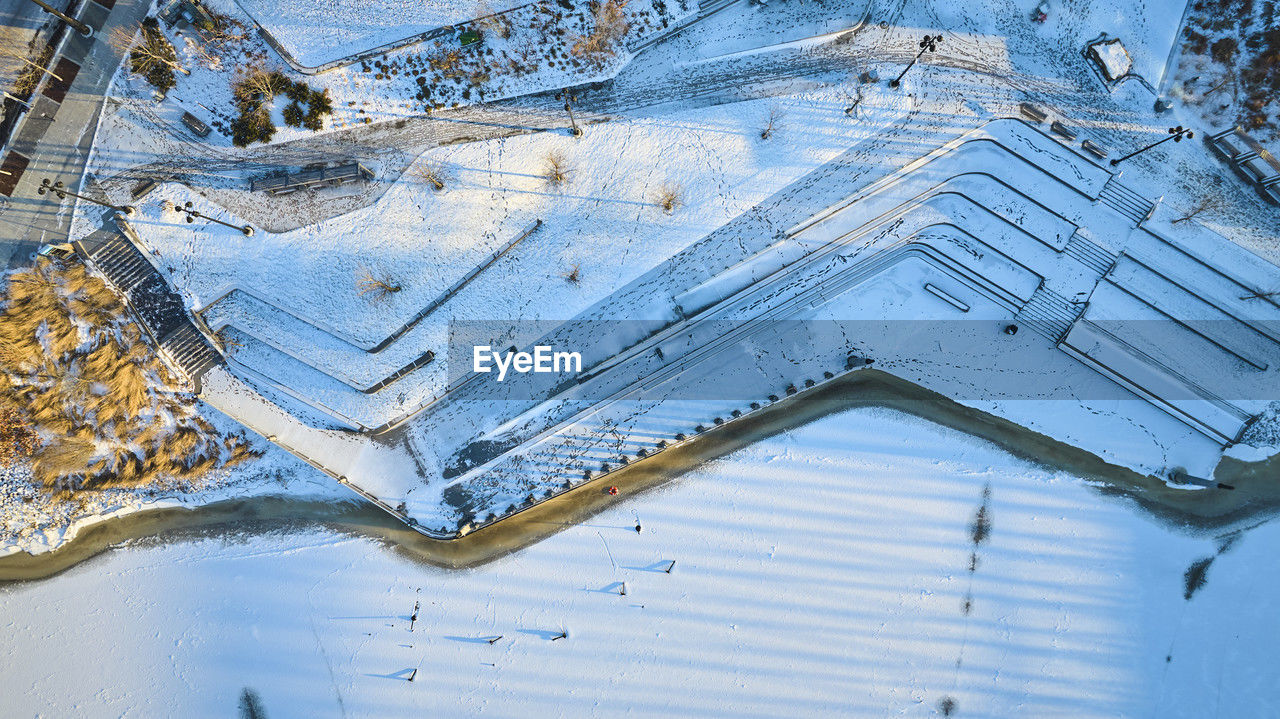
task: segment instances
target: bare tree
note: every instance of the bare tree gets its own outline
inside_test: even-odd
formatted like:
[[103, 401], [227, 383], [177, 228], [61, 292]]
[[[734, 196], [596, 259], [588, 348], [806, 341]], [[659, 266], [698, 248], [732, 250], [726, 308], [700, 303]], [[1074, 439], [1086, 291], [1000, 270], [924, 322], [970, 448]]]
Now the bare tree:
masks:
[[216, 15], [213, 27], [200, 29], [199, 33], [205, 40], [206, 44], [215, 48], [221, 49], [231, 44], [243, 42], [249, 36], [244, 24], [224, 15]]
[[383, 301], [388, 299], [394, 294], [399, 292], [403, 289], [401, 285], [397, 283], [386, 273], [375, 274], [370, 269], [364, 268], [357, 280], [358, 293], [363, 297], [367, 297], [375, 301]]
[[1207, 211], [1214, 211], [1221, 208], [1222, 202], [1219, 197], [1212, 195], [1208, 195], [1200, 198], [1196, 204], [1187, 214], [1171, 221], [1171, 224], [1176, 224], [1188, 221]]
[[657, 204], [666, 213], [670, 214], [675, 209], [683, 203], [683, 188], [678, 184], [669, 182], [663, 184], [660, 188], [657, 195]]
[[4, 51], [0, 53], [8, 57], [18, 60], [24, 64], [24, 69], [46, 74], [54, 77], [57, 81], [62, 82], [63, 78], [47, 68], [39, 64], [33, 62], [26, 57], [9, 51]]
[[443, 170], [440, 165], [433, 163], [422, 163], [414, 169], [413, 174], [420, 179], [432, 187], [434, 191], [439, 192], [445, 189], [446, 185]]
[[235, 86], [237, 91], [251, 96], [255, 95], [261, 98], [263, 102], [268, 102], [275, 97], [277, 91], [276, 84], [273, 79], [273, 73], [269, 72], [263, 68], [259, 67], [251, 69], [244, 73]]
[[765, 140], [770, 139], [778, 127], [784, 114], [776, 107], [771, 107], [765, 125], [761, 132], [761, 139]]
[[223, 55], [236, 46], [242, 46], [249, 34], [243, 24], [224, 15], [214, 14], [214, 22], [212, 26], [197, 29], [199, 40], [188, 37], [188, 46], [206, 68], [217, 70], [221, 68]]
[[568, 283], [576, 285], [580, 283], [580, 263], [575, 263], [567, 272], [563, 273], [563, 277]]
[[[130, 58], [135, 72], [144, 73], [152, 66], [160, 64], [187, 75], [192, 74], [177, 61], [172, 45], [156, 31], [155, 34], [138, 25], [123, 25], [112, 28], [107, 41], [113, 49]], [[141, 33], [141, 41], [135, 44], [134, 39]]]
[[591, 5], [594, 22], [594, 28], [588, 35], [577, 37], [571, 49], [572, 54], [585, 57], [599, 64], [616, 53], [617, 47], [630, 28], [629, 23], [623, 11], [626, 5], [626, 0], [595, 0]]
[[483, 2], [478, 7], [476, 13], [477, 17], [474, 23], [485, 32], [490, 32], [499, 37], [505, 39], [509, 37], [512, 27], [509, 15], [504, 11], [497, 10], [488, 2]]
[[127, 55], [133, 49], [135, 37], [139, 34], [140, 30], [139, 26], [133, 25], [119, 25], [111, 29], [107, 38], [109, 46], [114, 50], [122, 55]]
[[566, 159], [562, 152], [554, 150], [547, 153], [545, 160], [546, 165], [544, 174], [549, 183], [554, 186], [562, 185], [567, 181], [570, 170]]
[[222, 63], [222, 57], [213, 47], [207, 44], [201, 43], [191, 38], [187, 38], [187, 47], [197, 58], [200, 65], [205, 68], [211, 70], [217, 70], [221, 69]]

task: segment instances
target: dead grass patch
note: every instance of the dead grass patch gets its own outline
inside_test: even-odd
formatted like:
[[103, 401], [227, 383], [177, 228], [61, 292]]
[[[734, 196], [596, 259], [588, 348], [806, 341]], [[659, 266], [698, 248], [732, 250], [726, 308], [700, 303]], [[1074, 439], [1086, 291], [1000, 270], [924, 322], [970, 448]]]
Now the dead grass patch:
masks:
[[109, 287], [79, 264], [44, 263], [10, 273], [0, 309], [0, 427], [0, 462], [29, 458], [36, 479], [53, 493], [67, 498], [80, 491], [117, 486], [150, 484], [166, 476], [194, 481], [211, 469], [254, 455], [246, 440], [240, 435], [224, 435], [195, 413], [195, 403], [175, 388], [171, 376], [126, 313], [123, 305]]

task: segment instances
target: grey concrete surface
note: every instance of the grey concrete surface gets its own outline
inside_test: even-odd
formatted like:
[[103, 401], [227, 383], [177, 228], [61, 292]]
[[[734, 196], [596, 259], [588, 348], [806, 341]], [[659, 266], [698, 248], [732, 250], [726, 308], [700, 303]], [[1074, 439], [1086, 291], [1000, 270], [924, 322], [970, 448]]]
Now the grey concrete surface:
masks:
[[59, 179], [72, 189], [79, 186], [91, 145], [107, 87], [121, 58], [104, 39], [111, 27], [139, 22], [150, 6], [143, 0], [118, 0], [112, 9], [88, 0], [75, 16], [95, 29], [95, 35], [87, 38], [71, 31], [53, 61], [54, 66], [63, 57], [81, 66], [63, 101], [59, 104], [42, 93], [50, 80], [47, 76], [33, 97], [31, 108], [21, 122], [4, 153], [19, 152], [28, 157], [30, 163], [10, 197], [0, 196], [0, 259], [9, 267], [25, 264], [43, 242], [66, 242], [71, 216], [70, 198], [60, 203], [54, 197], [38, 195], [36, 191], [44, 177]]

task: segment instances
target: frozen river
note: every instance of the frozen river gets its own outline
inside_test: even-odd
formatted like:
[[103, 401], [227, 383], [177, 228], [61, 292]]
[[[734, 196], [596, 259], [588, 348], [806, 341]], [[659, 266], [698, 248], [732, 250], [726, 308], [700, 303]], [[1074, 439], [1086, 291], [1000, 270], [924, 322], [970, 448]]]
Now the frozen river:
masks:
[[[236, 716], [247, 691], [268, 717], [395, 716], [426, 709], [440, 716], [830, 716], [932, 715], [949, 700], [956, 716], [1262, 716], [1271, 712], [1280, 666], [1270, 658], [1278, 641], [1276, 524], [1213, 536], [1179, 531], [1074, 477], [1024, 463], [989, 445], [891, 411], [865, 409], [842, 413], [758, 443], [504, 559], [472, 570], [448, 571], [422, 565], [375, 540], [315, 528], [133, 542], [47, 581], [0, 587], [6, 713], [16, 716]], [[1187, 573], [1205, 580], [1188, 598]]]

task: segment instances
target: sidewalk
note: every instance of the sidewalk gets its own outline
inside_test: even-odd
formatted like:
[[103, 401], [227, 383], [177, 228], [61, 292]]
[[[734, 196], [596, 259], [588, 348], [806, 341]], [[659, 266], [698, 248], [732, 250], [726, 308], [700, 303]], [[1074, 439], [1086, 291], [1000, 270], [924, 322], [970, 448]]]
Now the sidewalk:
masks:
[[150, 6], [141, 0], [89, 0], [76, 17], [96, 30], [92, 38], [69, 32], [52, 64], [62, 83], [46, 76], [0, 162], [9, 174], [0, 178], [0, 260], [10, 267], [26, 264], [31, 253], [45, 242], [67, 242], [71, 215], [69, 202], [57, 203], [55, 198], [36, 194], [42, 178], [59, 179], [71, 188], [78, 188], [93, 139], [104, 95], [121, 58], [104, 39], [112, 27], [139, 22]]

